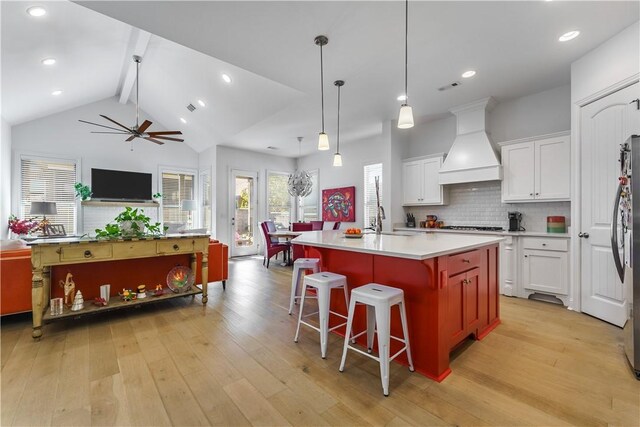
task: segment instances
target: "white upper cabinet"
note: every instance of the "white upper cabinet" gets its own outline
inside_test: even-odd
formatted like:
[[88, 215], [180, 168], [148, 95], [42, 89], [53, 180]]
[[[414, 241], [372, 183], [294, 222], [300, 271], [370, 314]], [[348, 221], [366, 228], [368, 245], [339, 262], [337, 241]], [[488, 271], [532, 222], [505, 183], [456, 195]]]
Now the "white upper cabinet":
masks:
[[442, 205], [447, 204], [447, 195], [443, 186], [439, 184], [439, 171], [444, 159], [444, 154], [435, 155], [423, 158], [407, 160], [403, 161], [402, 167], [403, 173], [403, 205]]
[[502, 143], [502, 157], [504, 177], [502, 184], [502, 202], [541, 201], [555, 201], [570, 200], [570, 135], [567, 131], [557, 134]]

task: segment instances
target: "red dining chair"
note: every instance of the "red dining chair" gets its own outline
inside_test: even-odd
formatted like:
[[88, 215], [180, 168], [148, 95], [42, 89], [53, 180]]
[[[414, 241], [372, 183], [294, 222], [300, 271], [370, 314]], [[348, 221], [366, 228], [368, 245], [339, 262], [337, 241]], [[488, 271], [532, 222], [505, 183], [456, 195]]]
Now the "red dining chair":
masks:
[[318, 231], [322, 230], [324, 225], [324, 221], [310, 221], [312, 228], [313, 231]]
[[260, 223], [260, 225], [263, 235], [265, 243], [264, 250], [263, 264], [264, 266], [266, 261], [266, 267], [269, 268], [269, 262], [271, 257], [278, 254], [278, 253], [283, 252], [286, 261], [286, 255], [289, 250], [289, 245], [276, 242], [275, 243], [269, 234], [269, 227], [267, 223], [268, 221], [264, 222]]
[[[292, 231], [312, 231], [312, 223], [291, 223]], [[297, 245], [293, 244], [292, 247], [292, 260], [295, 262], [296, 259], [304, 257], [304, 251], [301, 245]]]
[[333, 226], [333, 230], [339, 230], [341, 225], [341, 222], [335, 222]]

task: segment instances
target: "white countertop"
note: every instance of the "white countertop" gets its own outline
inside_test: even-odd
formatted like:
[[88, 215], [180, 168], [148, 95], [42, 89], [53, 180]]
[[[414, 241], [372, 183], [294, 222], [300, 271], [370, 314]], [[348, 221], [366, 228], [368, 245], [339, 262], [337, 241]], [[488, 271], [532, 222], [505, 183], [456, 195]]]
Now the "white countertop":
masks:
[[540, 237], [563, 238], [570, 238], [569, 233], [552, 233], [542, 232], [524, 231], [520, 232], [502, 231], [487, 231], [465, 230], [454, 230], [431, 228], [421, 228], [399, 227], [395, 227], [393, 231], [421, 233], [448, 233], [461, 234], [484, 235], [489, 235], [523, 237]]
[[292, 240], [292, 243], [312, 246], [395, 257], [421, 260], [449, 254], [462, 252], [491, 244], [498, 244], [503, 238], [498, 236], [436, 233], [413, 234], [405, 233], [388, 233], [380, 235], [373, 233], [364, 234], [362, 238], [346, 238], [341, 230], [335, 231], [318, 231], [306, 232]]

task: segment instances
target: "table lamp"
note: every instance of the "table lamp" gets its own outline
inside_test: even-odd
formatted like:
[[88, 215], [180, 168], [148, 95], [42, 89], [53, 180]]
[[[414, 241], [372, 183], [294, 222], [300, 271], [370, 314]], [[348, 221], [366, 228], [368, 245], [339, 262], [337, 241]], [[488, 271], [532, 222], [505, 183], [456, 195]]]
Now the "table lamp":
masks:
[[48, 224], [48, 220], [46, 219], [46, 215], [56, 215], [57, 213], [56, 202], [31, 202], [30, 215], [43, 215], [42, 226], [42, 230], [44, 235], [49, 235]]
[[197, 209], [197, 205], [196, 200], [182, 200], [181, 207], [182, 211], [187, 211], [189, 212], [188, 223], [189, 229], [193, 229], [192, 218], [192, 212], [196, 210]]

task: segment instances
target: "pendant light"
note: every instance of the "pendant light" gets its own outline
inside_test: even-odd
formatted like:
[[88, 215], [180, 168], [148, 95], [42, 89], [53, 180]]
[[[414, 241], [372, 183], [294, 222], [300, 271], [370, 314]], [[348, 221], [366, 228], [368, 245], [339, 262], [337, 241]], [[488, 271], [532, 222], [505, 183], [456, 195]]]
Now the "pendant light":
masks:
[[318, 35], [314, 40], [316, 45], [320, 46], [320, 61], [321, 93], [321, 102], [322, 124], [322, 129], [319, 134], [318, 145], [317, 149], [323, 151], [331, 149], [330, 148], [328, 136], [325, 132], [324, 119], [324, 97], [323, 74], [323, 60], [322, 47], [328, 43], [328, 38], [323, 35]]
[[[289, 174], [288, 183], [288, 191], [291, 196], [298, 197], [304, 197], [308, 196], [311, 192], [312, 188], [312, 181], [311, 177], [309, 173], [303, 170], [297, 171], [290, 175]], [[299, 158], [301, 155], [301, 142], [304, 137], [297, 137], [299, 144]]]
[[337, 135], [336, 140], [337, 144], [336, 153], [334, 154], [333, 165], [335, 167], [342, 167], [342, 158], [339, 149], [340, 124], [340, 95], [341, 87], [346, 83], [342, 80], [335, 80], [334, 85], [338, 88], [337, 99]]
[[408, 0], [405, 0], [405, 81], [405, 93], [404, 91], [405, 98], [400, 110], [399, 115], [397, 127], [401, 129], [405, 129], [412, 128], [414, 124], [412, 109], [408, 104], [407, 77], [408, 71]]

